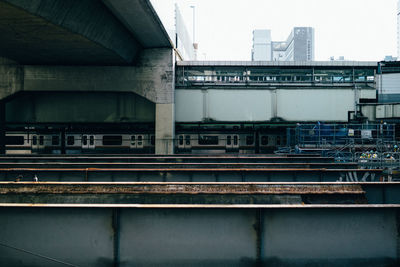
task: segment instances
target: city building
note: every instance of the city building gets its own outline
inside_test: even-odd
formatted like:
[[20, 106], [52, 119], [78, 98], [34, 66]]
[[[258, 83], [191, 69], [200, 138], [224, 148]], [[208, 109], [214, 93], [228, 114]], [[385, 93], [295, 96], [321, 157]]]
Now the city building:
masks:
[[252, 61], [271, 61], [271, 46], [272, 44], [271, 31], [267, 29], [263, 29], [265, 30], [254, 30], [253, 33], [253, 40], [252, 57]]
[[398, 49], [397, 54], [398, 58], [400, 59], [400, 0], [399, 0], [397, 6], [397, 51]]
[[257, 30], [253, 31], [253, 38], [252, 61], [256, 61], [260, 60], [267, 61], [313, 61], [315, 56], [314, 45], [314, 29], [311, 27], [294, 27], [286, 41], [271, 41], [271, 30]]

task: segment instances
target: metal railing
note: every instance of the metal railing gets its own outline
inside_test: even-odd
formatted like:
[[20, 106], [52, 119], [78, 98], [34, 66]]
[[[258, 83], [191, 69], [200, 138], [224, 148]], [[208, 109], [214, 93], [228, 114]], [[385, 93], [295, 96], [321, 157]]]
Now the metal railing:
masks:
[[186, 74], [182, 76], [177, 75], [176, 85], [181, 86], [203, 85], [212, 84], [218, 85], [227, 84], [278, 84], [287, 84], [308, 85], [312, 84], [327, 85], [347, 85], [351, 86], [357, 84], [373, 85], [375, 81], [374, 76], [359, 76], [345, 75], [341, 76], [337, 75], [300, 75], [292, 74], [294, 75], [271, 74], [245, 74], [243, 75], [229, 74], [211, 75], [201, 74]]

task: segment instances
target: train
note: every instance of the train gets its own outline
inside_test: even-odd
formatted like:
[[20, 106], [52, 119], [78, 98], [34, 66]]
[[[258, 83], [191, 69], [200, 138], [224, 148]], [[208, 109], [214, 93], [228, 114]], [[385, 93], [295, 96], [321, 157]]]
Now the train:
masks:
[[[29, 127], [29, 129], [10, 130], [6, 131], [6, 154], [97, 154], [153, 154], [155, 150], [156, 139], [153, 129], [141, 130], [127, 130], [119, 129], [95, 130], [85, 129], [75, 130], [48, 128], [44, 129], [33, 127]], [[178, 124], [174, 140], [165, 140], [169, 142], [174, 142], [175, 149], [175, 153], [180, 154], [197, 154], [230, 153], [246, 154], [265, 153], [271, 153], [279, 147], [286, 145], [286, 134], [284, 130], [279, 131], [275, 130], [243, 129], [243, 127], [230, 126], [206, 127], [201, 126], [197, 127], [183, 127]]]

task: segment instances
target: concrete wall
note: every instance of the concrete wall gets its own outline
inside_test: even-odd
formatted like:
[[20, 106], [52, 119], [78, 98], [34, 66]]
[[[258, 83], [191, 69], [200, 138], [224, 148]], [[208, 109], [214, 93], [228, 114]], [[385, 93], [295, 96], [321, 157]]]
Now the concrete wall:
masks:
[[394, 208], [335, 208], [225, 209], [194, 209], [72, 208], [8, 208], [2, 207], [0, 215], [0, 266], [55, 266], [55, 262], [7, 247], [12, 246], [79, 266], [112, 266], [115, 260], [121, 266], [332, 266], [398, 266], [398, 252], [399, 235], [397, 227], [399, 221], [398, 210]]
[[375, 98], [375, 89], [364, 89], [355, 91], [353, 88], [326, 88], [302, 89], [298, 88], [294, 89], [274, 89], [276, 90], [264, 89], [253, 90], [247, 89], [179, 89], [175, 91], [176, 99], [176, 122], [219, 121], [246, 121], [250, 122], [257, 121], [269, 121], [274, 118], [279, 118], [285, 121], [325, 121], [342, 122], [347, 121], [347, 115], [348, 111], [354, 111], [356, 101], [360, 98]]
[[133, 92], [155, 103], [174, 103], [174, 90], [173, 51], [170, 49], [148, 49], [143, 51], [140, 57], [139, 64], [134, 67], [119, 67], [89, 66], [83, 67], [75, 66], [71, 67], [65, 66], [24, 66], [24, 91], [55, 91], [74, 92], [78, 91], [89, 92]]
[[33, 92], [31, 93], [23, 93], [14, 98], [6, 104], [6, 121], [16, 123], [48, 123], [57, 122], [62, 123], [66, 122], [71, 123], [93, 122], [97, 123], [108, 122], [106, 123], [116, 122], [155, 122], [155, 104], [133, 93], [110, 93], [106, 92], [100, 93], [74, 92], [76, 93], [56, 92]]

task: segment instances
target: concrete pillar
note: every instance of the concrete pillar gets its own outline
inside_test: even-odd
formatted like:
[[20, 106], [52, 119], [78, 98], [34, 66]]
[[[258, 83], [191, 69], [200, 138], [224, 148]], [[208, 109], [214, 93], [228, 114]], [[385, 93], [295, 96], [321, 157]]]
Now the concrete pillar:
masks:
[[24, 67], [15, 62], [11, 60], [4, 58], [0, 58], [0, 99], [3, 99], [17, 92], [22, 90], [24, 77], [23, 76], [24, 71]]
[[4, 100], [0, 100], [0, 154], [5, 154], [6, 152], [6, 134], [5, 136], [6, 130], [5, 132], [6, 125], [5, 116], [6, 118], [5, 107], [5, 102]]
[[175, 110], [174, 104], [156, 104], [155, 130], [155, 135], [156, 143], [155, 154], [160, 155], [168, 155], [174, 153], [174, 147], [175, 119], [174, 108]]

